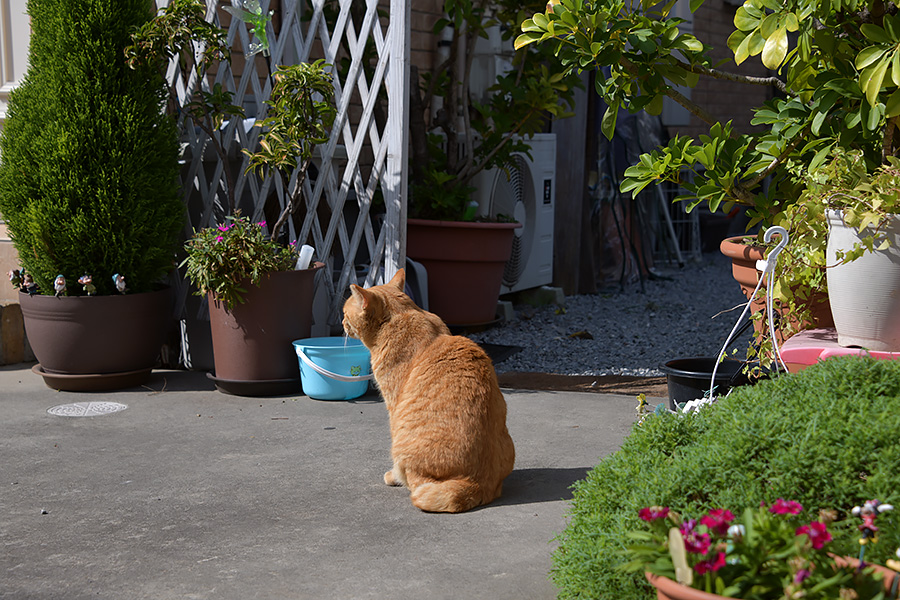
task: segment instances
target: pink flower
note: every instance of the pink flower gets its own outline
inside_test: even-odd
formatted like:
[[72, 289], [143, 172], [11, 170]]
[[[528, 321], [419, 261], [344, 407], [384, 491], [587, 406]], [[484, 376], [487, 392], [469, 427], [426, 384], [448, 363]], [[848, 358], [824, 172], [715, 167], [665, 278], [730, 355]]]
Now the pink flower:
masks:
[[218, 228], [219, 231], [223, 232], [227, 232], [231, 227], [231, 225], [219, 225]]
[[825, 524], [817, 521], [813, 521], [809, 525], [801, 526], [795, 531], [795, 535], [807, 535], [814, 549], [821, 549], [827, 541], [831, 541], [832, 537], [830, 533], [828, 532]]
[[700, 533], [695, 530], [696, 524], [696, 520], [692, 519], [681, 524], [680, 531], [682, 534], [687, 552], [706, 555], [711, 545], [710, 535], [705, 533]]
[[808, 578], [812, 573], [807, 569], [800, 569], [795, 575], [793, 582], [796, 584], [800, 584]]
[[733, 514], [728, 509], [714, 509], [700, 519], [700, 523], [719, 536], [723, 536], [727, 533], [729, 525], [735, 518]]
[[215, 241], [218, 242], [219, 242], [223, 241], [224, 237], [220, 235], [216, 237]]
[[773, 504], [768, 511], [774, 514], [791, 514], [795, 515], [800, 513], [804, 510], [802, 506], [799, 502], [793, 501], [786, 501], [779, 497]]
[[708, 572], [713, 572], [718, 570], [725, 566], [726, 562], [726, 555], [722, 552], [718, 552], [714, 558], [709, 560], [701, 561], [694, 565], [693, 568], [698, 574], [702, 575]]
[[266, 221], [264, 220], [259, 222], [256, 224], [260, 227], [265, 227], [266, 225]]
[[667, 518], [670, 509], [667, 507], [661, 507], [655, 506], [640, 509], [638, 515], [642, 520], [650, 522], [659, 519]]

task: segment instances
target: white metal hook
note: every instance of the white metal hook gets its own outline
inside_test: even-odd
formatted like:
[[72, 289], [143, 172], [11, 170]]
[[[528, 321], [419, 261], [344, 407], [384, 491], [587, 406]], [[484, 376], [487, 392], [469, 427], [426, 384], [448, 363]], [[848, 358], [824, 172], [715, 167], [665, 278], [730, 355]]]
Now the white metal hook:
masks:
[[770, 266], [767, 270], [771, 271], [774, 267], [777, 257], [784, 248], [789, 243], [789, 235], [785, 228], [778, 226], [773, 226], [766, 230], [764, 237], [764, 241], [767, 243], [771, 242], [773, 235], [779, 235], [780, 239], [775, 248], [768, 253], [767, 261]]

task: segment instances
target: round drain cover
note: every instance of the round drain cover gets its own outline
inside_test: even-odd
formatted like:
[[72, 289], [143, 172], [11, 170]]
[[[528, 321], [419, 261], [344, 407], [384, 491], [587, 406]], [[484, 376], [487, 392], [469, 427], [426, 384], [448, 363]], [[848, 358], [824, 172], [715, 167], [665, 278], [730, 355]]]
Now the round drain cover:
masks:
[[48, 413], [56, 416], [73, 417], [85, 417], [98, 416], [118, 412], [127, 409], [127, 405], [114, 402], [82, 402], [60, 405], [48, 409]]

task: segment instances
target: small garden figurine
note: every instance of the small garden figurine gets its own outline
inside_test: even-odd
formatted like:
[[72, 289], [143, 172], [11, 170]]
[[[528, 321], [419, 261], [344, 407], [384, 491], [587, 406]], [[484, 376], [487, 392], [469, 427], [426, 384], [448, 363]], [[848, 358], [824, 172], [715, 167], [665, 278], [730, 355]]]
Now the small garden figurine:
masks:
[[22, 277], [22, 271], [19, 269], [13, 269], [8, 272], [8, 277], [12, 285], [17, 289], [21, 289], [23, 280]]
[[86, 274], [78, 279], [78, 283], [82, 285], [86, 295], [91, 296], [96, 293], [96, 286], [92, 282], [92, 275]]
[[875, 499], [866, 501], [862, 506], [854, 506], [851, 512], [853, 515], [861, 518], [863, 522], [859, 527], [861, 533], [861, 537], [859, 541], [861, 547], [859, 555], [860, 566], [864, 566], [864, 560], [865, 550], [870, 539], [872, 543], [877, 543], [877, 536], [878, 528], [875, 524], [875, 519], [879, 514], [893, 510], [893, 505], [882, 503]]
[[23, 276], [23, 281], [20, 289], [32, 296], [36, 294], [38, 290], [38, 286], [35, 282], [31, 274], [26, 272]]
[[124, 275], [117, 273], [112, 276], [112, 278], [116, 289], [119, 293], [123, 294], [127, 291]]
[[66, 282], [64, 277], [62, 274], [58, 274], [54, 281], [54, 286], [55, 296], [59, 297], [66, 294]]

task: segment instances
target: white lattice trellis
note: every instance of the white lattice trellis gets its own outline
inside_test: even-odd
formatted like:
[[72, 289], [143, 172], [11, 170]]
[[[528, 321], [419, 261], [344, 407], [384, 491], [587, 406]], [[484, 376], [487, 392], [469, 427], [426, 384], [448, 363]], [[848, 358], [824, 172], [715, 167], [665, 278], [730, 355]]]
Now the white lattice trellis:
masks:
[[[324, 58], [333, 68], [337, 114], [329, 142], [317, 148], [316, 175], [304, 181], [304, 205], [298, 218], [288, 223], [290, 239], [314, 245], [317, 259], [326, 263], [325, 276], [316, 283], [327, 291], [329, 326], [340, 323], [340, 307], [349, 284], [373, 285], [390, 279], [405, 259], [407, 102], [409, 79], [410, 0], [393, 0], [379, 6], [378, 0], [261, 0], [262, 10], [276, 10], [267, 30], [272, 55], [244, 60], [252, 38], [247, 24], [232, 18], [228, 26], [228, 41], [234, 53], [232, 66], [220, 65], [213, 80], [200, 81], [173, 61], [167, 73], [182, 104], [188, 101], [196, 87], [218, 83], [233, 93], [234, 103], [245, 108], [247, 121], [231, 120], [217, 133], [227, 154], [225, 160], [214, 150], [207, 135], [182, 118], [185, 163], [182, 172], [184, 198], [190, 218], [184, 234], [217, 223], [228, 205], [226, 169], [232, 170], [235, 204], [257, 221], [279, 214], [287, 201], [287, 191], [277, 176], [263, 180], [245, 172], [248, 160], [240, 149], [256, 150], [259, 129], [251, 124], [264, 117], [271, 88], [270, 72], [277, 66]], [[208, 0], [207, 20], [218, 25], [230, 16]], [[184, 282], [178, 281], [181, 308], [189, 292]], [[373, 211], [377, 197], [383, 198], [384, 210]], [[288, 186], [298, 185], [295, 171]], [[156, 0], [161, 7], [169, 0]]]

